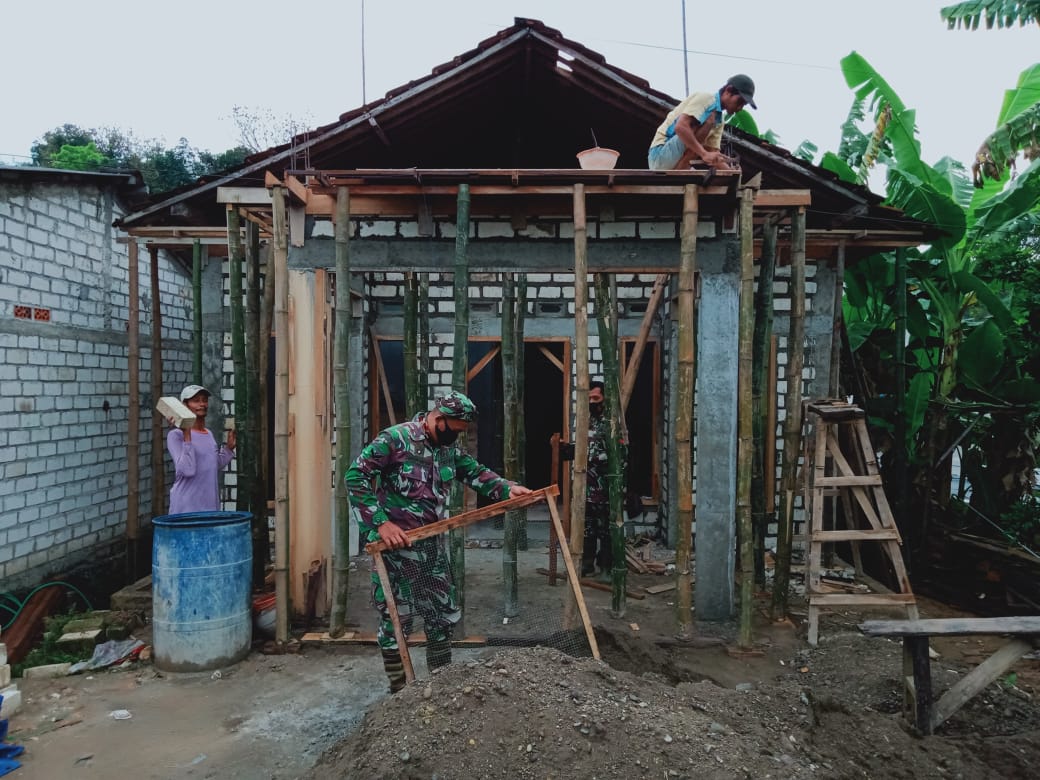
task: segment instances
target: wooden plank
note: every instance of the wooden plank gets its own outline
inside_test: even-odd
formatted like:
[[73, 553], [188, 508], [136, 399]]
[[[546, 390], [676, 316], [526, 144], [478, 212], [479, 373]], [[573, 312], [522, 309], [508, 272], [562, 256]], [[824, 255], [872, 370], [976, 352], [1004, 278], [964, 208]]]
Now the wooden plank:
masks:
[[917, 603], [913, 594], [898, 593], [880, 594], [876, 593], [864, 594], [829, 594], [809, 593], [810, 605], [825, 606], [900, 606]]
[[[612, 586], [607, 583], [599, 582], [595, 580], [587, 578], [580, 578], [579, 582], [581, 586], [606, 592], [612, 592]], [[632, 590], [626, 589], [626, 596], [641, 600], [645, 599], [645, 594]], [[549, 570], [541, 567], [536, 569], [537, 573], [547, 576], [550, 574]], [[568, 579], [566, 575], [558, 574], [557, 577], [564, 580]]]
[[391, 619], [407, 682], [413, 682], [415, 678], [414, 671], [408, 649], [408, 640], [402, 628], [394, 594], [385, 564], [381, 552], [377, 551], [373, 556], [373, 560], [383, 591], [389, 615]]
[[813, 542], [865, 541], [899, 540], [899, 535], [895, 529], [853, 529], [849, 530], [818, 531], [813, 534]]
[[647, 586], [644, 588], [649, 594], [655, 595], [673, 590], [677, 587], [674, 582], [673, 583], [651, 586]]
[[859, 629], [870, 636], [957, 636], [980, 635], [1032, 635], [1040, 637], [1040, 616], [1005, 616], [985, 618], [955, 618], [904, 620], [869, 620], [860, 624]]
[[[300, 641], [306, 643], [341, 644], [378, 644], [377, 634], [370, 632], [351, 631], [340, 637], [333, 638], [326, 632], [310, 632], [303, 635]], [[453, 638], [450, 643], [454, 647], [480, 647], [489, 645], [490, 637], [475, 635], [462, 638]], [[408, 636], [407, 643], [409, 647], [422, 646], [426, 644], [426, 636], [424, 632], [418, 632]]]
[[[488, 506], [461, 513], [453, 517], [404, 532], [412, 542], [427, 538], [517, 509], [527, 507], [545, 501], [549, 498], [558, 494], [559, 489], [555, 484], [524, 495], [504, 500]], [[366, 552], [372, 554], [389, 549], [383, 540], [366, 544]]]
[[[1017, 638], [1009, 641], [950, 688], [935, 705], [934, 712], [928, 725], [930, 733], [956, 712], [961, 706], [1004, 674], [1024, 655], [1032, 650], [1032, 642]], [[905, 637], [904, 642], [916, 641], [917, 637]]]
[[754, 203], [755, 208], [805, 206], [811, 205], [811, 191], [807, 189], [758, 189], [755, 194]]
[[853, 476], [841, 476], [820, 477], [815, 484], [816, 487], [868, 486], [871, 486], [883, 484], [880, 476], [865, 476], [861, 475]]
[[[576, 601], [593, 657], [597, 660], [601, 659], [599, 648], [583, 596], [577, 582], [578, 575], [574, 565], [574, 561], [571, 555], [564, 555], [563, 559], [567, 570], [567, 577], [572, 586], [572, 592]], [[559, 538], [564, 539], [564, 531], [556, 504], [554, 495], [547, 503], [552, 523]]]

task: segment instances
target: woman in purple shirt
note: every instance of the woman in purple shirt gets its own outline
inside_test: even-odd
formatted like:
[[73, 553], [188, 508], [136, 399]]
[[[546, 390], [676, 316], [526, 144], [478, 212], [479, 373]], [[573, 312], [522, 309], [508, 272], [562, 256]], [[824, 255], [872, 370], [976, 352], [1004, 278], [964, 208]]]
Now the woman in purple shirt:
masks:
[[215, 438], [205, 425], [210, 394], [208, 390], [198, 385], [188, 385], [180, 392], [180, 398], [197, 417], [190, 428], [172, 428], [167, 435], [167, 445], [175, 466], [175, 480], [171, 489], [169, 513], [173, 514], [191, 512], [216, 511], [220, 509], [219, 496], [218, 472], [229, 464], [235, 455], [236, 437], [234, 429], [228, 432], [226, 444], [218, 444]]

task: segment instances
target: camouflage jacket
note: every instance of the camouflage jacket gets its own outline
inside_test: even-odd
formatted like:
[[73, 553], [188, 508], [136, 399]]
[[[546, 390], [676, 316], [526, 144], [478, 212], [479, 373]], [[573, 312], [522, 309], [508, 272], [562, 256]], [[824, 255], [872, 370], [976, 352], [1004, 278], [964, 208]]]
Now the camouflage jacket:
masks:
[[378, 526], [389, 519], [407, 531], [442, 519], [453, 478], [467, 484], [482, 495], [494, 499], [508, 498], [510, 482], [484, 466], [454, 445], [437, 446], [428, 439], [420, 418], [385, 429], [365, 447], [347, 470], [344, 478], [351, 504], [358, 512], [358, 523], [363, 539], [369, 542], [378, 540]]
[[[607, 479], [609, 472], [607, 445], [610, 434], [610, 417], [605, 413], [598, 417], [590, 417], [586, 494], [586, 502], [596, 504], [609, 504], [609, 488]], [[624, 496], [624, 478], [627, 468], [627, 444], [622, 440], [621, 450], [622, 458], [622, 496]]]

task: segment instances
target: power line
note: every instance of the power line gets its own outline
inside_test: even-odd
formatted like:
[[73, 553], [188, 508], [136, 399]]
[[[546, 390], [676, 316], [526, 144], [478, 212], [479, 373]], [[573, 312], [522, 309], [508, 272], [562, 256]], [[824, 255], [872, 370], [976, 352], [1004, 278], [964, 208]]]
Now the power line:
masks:
[[[809, 63], [797, 62], [719, 53], [706, 51], [684, 49], [683, 54], [689, 53], [707, 56], [753, 62], [783, 65], [830, 71], [839, 71], [837, 67]], [[607, 42], [624, 45], [668, 51], [681, 51], [673, 47], [613, 39], [603, 39]]]

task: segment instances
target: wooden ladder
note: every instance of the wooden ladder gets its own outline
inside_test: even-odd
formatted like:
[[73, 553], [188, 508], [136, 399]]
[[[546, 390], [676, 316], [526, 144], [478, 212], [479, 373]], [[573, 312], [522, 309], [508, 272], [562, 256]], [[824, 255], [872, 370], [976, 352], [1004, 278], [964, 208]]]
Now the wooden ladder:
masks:
[[[811, 480], [807, 490], [808, 508], [810, 514], [808, 582], [808, 643], [817, 646], [820, 611], [825, 608], [871, 606], [905, 606], [908, 619], [917, 620], [918, 612], [900, 548], [901, 538], [885, 495], [873, 448], [866, 428], [864, 411], [857, 406], [841, 401], [826, 399], [806, 404], [809, 414], [815, 415], [815, 446], [811, 466]], [[882, 551], [889, 559], [899, 586], [899, 592], [872, 593], [842, 593], [824, 592], [821, 584], [823, 544], [848, 541], [852, 547], [856, 574], [862, 575], [860, 545], [864, 542], [880, 542]], [[842, 503], [845, 529], [825, 529], [824, 516], [825, 497], [838, 496]], [[843, 441], [849, 451], [843, 453]]]

